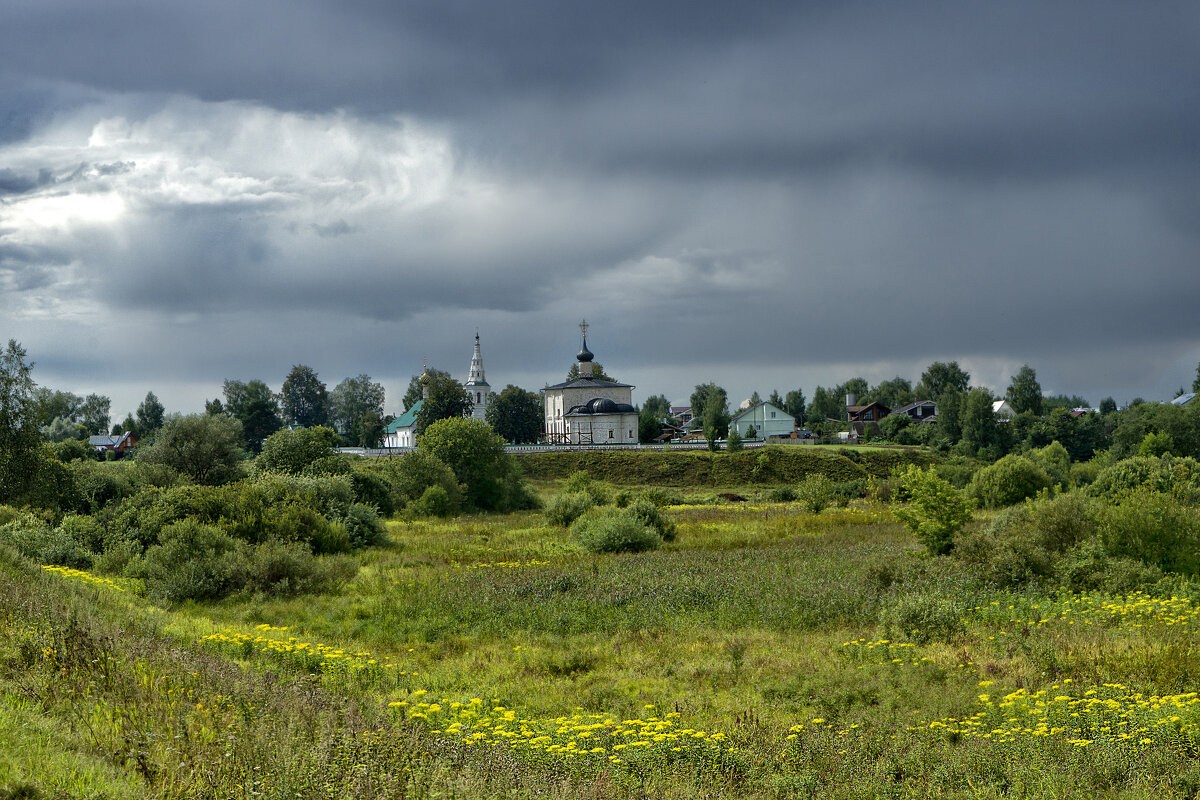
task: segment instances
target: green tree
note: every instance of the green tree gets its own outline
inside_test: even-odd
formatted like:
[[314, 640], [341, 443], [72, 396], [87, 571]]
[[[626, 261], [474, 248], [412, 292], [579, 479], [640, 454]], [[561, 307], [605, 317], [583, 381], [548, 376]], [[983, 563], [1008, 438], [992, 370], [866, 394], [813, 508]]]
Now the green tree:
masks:
[[253, 453], [259, 452], [265, 439], [282, 426], [277, 398], [263, 381], [256, 379], [248, 382], [229, 380], [224, 381], [225, 407], [229, 415], [241, 423], [245, 446]]
[[346, 378], [336, 386], [331, 395], [334, 424], [338, 432], [348, 441], [362, 447], [373, 447], [378, 445], [383, 435], [383, 412], [385, 400], [385, 391], [383, 385], [375, 382], [365, 373], [353, 378]]
[[807, 420], [807, 413], [805, 396], [802, 390], [798, 388], [787, 393], [781, 406], [784, 410], [796, 420], [798, 424], [803, 425]]
[[[414, 375], [411, 378], [401, 402], [405, 410], [411, 409], [416, 403], [422, 399], [422, 392], [421, 375]], [[431, 367], [427, 367], [424, 373], [429, 375], [431, 380], [438, 379], [443, 379], [452, 380], [451, 373]]]
[[459, 416], [433, 420], [418, 438], [418, 448], [433, 455], [450, 467], [459, 483], [465, 485], [465, 497], [469, 504], [482, 510], [505, 510], [521, 504], [523, 491], [515, 465], [504, 449], [504, 440], [485, 423]]
[[205, 413], [211, 415], [223, 415], [227, 413], [221, 400], [219, 398], [211, 400], [205, 400]]
[[662, 435], [662, 421], [670, 419], [670, 402], [664, 395], [649, 396], [639, 411], [639, 418], [638, 429], [640, 442], [645, 443], [654, 441], [658, 436]]
[[822, 386], [817, 386], [814, 392], [813, 398], [808, 410], [808, 416], [811, 421], [819, 421], [830, 420], [845, 421], [846, 416], [844, 400], [844, 396], [840, 394], [838, 387], [827, 388]]
[[198, 415], [168, 417], [150, 445], [139, 449], [136, 458], [139, 463], [160, 464], [171, 468], [200, 484], [218, 485], [234, 479], [239, 475], [238, 465], [243, 456], [242, 446], [243, 436], [242, 425], [236, 418], [220, 415]]
[[[968, 373], [961, 369], [956, 361], [948, 362], [933, 362], [922, 375], [915, 393], [919, 396], [915, 399], [932, 399], [936, 401], [946, 392], [952, 390], [965, 394], [968, 388], [970, 377]], [[941, 413], [939, 401], [939, 414]]]
[[146, 437], [161, 428], [164, 422], [165, 408], [153, 392], [148, 391], [146, 396], [137, 409], [137, 418], [134, 430], [138, 437]]
[[893, 379], [881, 382], [871, 389], [867, 396], [870, 400], [879, 402], [893, 410], [900, 408], [914, 401], [913, 388], [910, 381], [898, 376]]
[[14, 340], [10, 339], [5, 350], [0, 353], [0, 503], [7, 503], [23, 495], [35, 479], [38, 469], [41, 438], [37, 421], [37, 406], [34, 394], [35, 385], [32, 379], [32, 363], [27, 362], [27, 352]]
[[284, 381], [279, 399], [281, 414], [285, 422], [304, 427], [330, 424], [330, 398], [326, 386], [311, 367], [303, 365], [294, 365]]
[[109, 432], [111, 402], [108, 397], [96, 394], [89, 394], [84, 398], [79, 410], [79, 421], [84, 427], [89, 435], [103, 435]]
[[1034, 369], [1027, 364], [1021, 367], [1017, 374], [1011, 378], [1011, 382], [1006, 393], [1006, 398], [1014, 410], [1019, 414], [1028, 411], [1041, 416], [1043, 403], [1042, 390]]
[[1200, 394], [1200, 363], [1198, 363], [1196, 371], [1196, 375], [1193, 381], [1192, 386], [1192, 391]]
[[970, 449], [972, 453], [996, 447], [999, 441], [996, 418], [993, 409], [993, 398], [991, 392], [981, 387], [975, 387], [967, 394], [963, 407], [961, 426], [961, 439]]
[[710, 382], [696, 386], [694, 391], [690, 397], [694, 418], [701, 420], [702, 426], [710, 440], [722, 438], [726, 435], [730, 418], [728, 410], [728, 402], [726, 390], [714, 383]]
[[43, 387], [34, 387], [33, 396], [36, 409], [36, 416], [38, 427], [49, 425], [56, 419], [61, 418], [70, 423], [74, 424], [80, 421], [79, 411], [84, 399], [67, 391], [53, 390]]
[[971, 520], [972, 502], [932, 469], [924, 470], [911, 464], [898, 473], [901, 494], [908, 499], [909, 503], [894, 509], [895, 515], [908, 527], [931, 554], [940, 555], [948, 553], [953, 547], [953, 535]]
[[418, 413], [415, 428], [415, 432], [418, 437], [433, 423], [441, 419], [461, 418], [469, 414], [473, 406], [470, 396], [459, 382], [448, 375], [434, 376], [431, 372], [428, 387], [428, 396]]
[[785, 402], [783, 398], [779, 393], [777, 389], [773, 389], [767, 401], [771, 404], [779, 408], [786, 410], [785, 406]]
[[957, 443], [962, 437], [962, 415], [965, 398], [964, 392], [953, 387], [943, 392], [936, 400], [938, 412], [938, 421], [939, 435], [942, 440], [951, 444]]
[[540, 395], [510, 384], [492, 398], [485, 413], [486, 420], [495, 432], [508, 442], [514, 444], [531, 444], [537, 441], [542, 426], [542, 401]]
[[315, 461], [332, 455], [339, 442], [338, 434], [333, 429], [322, 426], [315, 426], [296, 430], [284, 429], [277, 431], [267, 438], [260, 453], [255, 460], [255, 468], [262, 471], [298, 474]]
[[1106, 397], [1101, 402], [1099, 408], [1100, 414], [1106, 416], [1117, 411], [1117, 406], [1115, 400], [1111, 397]]
[[[616, 379], [606, 374], [603, 367], [599, 362], [592, 361], [592, 379], [616, 382]], [[577, 361], [568, 371], [566, 380], [569, 381], [579, 377], [579, 366]]]
[[855, 395], [859, 404], [865, 404], [869, 390], [868, 382], [863, 377], [855, 377], [846, 381], [839, 386], [837, 393], [844, 405], [846, 395], [851, 394]]

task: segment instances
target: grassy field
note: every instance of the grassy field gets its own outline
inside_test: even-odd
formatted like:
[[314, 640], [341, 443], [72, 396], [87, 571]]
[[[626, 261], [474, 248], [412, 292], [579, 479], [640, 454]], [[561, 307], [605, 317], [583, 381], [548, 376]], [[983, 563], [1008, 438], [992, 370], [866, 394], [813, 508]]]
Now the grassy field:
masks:
[[[741, 486], [751, 503], [671, 507], [679, 537], [656, 552], [591, 555], [537, 513], [389, 524], [390, 546], [364, 552], [357, 577], [337, 593], [288, 599], [253, 597], [160, 610], [139, 597], [136, 586], [76, 572], [38, 568], [5, 553], [0, 578], [0, 797], [668, 797], [1193, 797], [1200, 788], [1200, 647], [1195, 633], [1200, 610], [1181, 583], [1175, 596], [1013, 595], [988, 591], [951, 559], [926, 557], [885, 506], [862, 500], [814, 516], [793, 503], [768, 503], [760, 486]], [[552, 493], [557, 484], [543, 472], [538, 487]]]

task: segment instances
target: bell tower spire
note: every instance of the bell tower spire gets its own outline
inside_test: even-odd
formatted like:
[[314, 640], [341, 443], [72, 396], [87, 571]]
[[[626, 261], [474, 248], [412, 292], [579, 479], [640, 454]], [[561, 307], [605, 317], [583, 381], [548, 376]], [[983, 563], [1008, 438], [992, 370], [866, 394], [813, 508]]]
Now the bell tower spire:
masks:
[[467, 379], [463, 385], [471, 399], [472, 407], [470, 415], [473, 419], [484, 420], [487, 406], [491, 395], [490, 386], [486, 381], [481, 351], [479, 331], [476, 327], [474, 346]]

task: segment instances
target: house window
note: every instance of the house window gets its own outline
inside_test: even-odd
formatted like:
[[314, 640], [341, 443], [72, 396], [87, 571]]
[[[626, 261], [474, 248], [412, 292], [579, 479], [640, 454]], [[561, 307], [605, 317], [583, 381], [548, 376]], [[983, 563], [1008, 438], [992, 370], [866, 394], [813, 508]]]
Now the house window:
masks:
[[873, 413], [872, 411], [868, 411], [863, 416], [864, 420], [873, 420]]
[[776, 412], [772, 411], [770, 415], [772, 419], [775, 419], [776, 417]]
[[608, 436], [609, 440], [614, 438], [614, 431], [610, 428], [608, 432]]

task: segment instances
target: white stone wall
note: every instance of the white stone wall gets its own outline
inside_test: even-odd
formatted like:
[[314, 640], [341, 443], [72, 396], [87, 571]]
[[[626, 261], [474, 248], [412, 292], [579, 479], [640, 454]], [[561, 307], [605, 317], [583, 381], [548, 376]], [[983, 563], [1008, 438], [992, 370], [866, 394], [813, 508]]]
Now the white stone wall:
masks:
[[[545, 390], [545, 429], [548, 434], [567, 434], [565, 415], [571, 408], [585, 403], [596, 398], [607, 398], [619, 403], [631, 404], [631, 387], [587, 387]], [[636, 423], [634, 429], [636, 442]]]
[[638, 415], [634, 413], [624, 413], [622, 414], [602, 414], [573, 416], [568, 420], [570, 428], [570, 440], [573, 444], [590, 443], [596, 444], [619, 443], [637, 443]]

